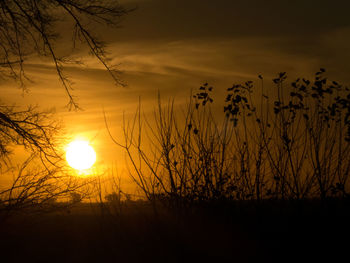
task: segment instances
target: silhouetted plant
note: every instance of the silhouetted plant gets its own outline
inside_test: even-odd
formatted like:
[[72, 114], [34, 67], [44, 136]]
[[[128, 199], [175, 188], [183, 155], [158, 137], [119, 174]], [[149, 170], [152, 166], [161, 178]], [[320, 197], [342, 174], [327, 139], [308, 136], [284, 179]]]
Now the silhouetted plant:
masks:
[[287, 77], [286, 73], [281, 73], [272, 81], [277, 90], [265, 93], [263, 76], [259, 76], [261, 83], [261, 92], [255, 90], [251, 81], [233, 86], [227, 90], [222, 121], [219, 121], [218, 113], [213, 114], [211, 107], [213, 88], [206, 83], [200, 87], [198, 93], [194, 95], [181, 116], [175, 114], [173, 101], [163, 108], [160, 99], [152, 122], [141, 120], [140, 107], [132, 122], [124, 123], [124, 144], [116, 143], [126, 150], [131, 166], [129, 170], [131, 176], [148, 198], [182, 203], [211, 200], [280, 199], [294, 199], [338, 197], [348, 197], [349, 185], [348, 179], [350, 166], [349, 141], [349, 111], [350, 99], [349, 90], [335, 82], [329, 83], [324, 76], [325, 69], [321, 69], [315, 76], [315, 80], [298, 79], [289, 85], [286, 84]]

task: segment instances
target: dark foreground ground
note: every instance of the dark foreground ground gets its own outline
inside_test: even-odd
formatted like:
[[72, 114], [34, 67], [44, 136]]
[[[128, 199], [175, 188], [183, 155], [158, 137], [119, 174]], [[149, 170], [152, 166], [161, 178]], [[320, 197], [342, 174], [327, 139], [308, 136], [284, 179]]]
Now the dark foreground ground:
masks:
[[[305, 262], [322, 262], [327, 258], [331, 262], [347, 262], [350, 254], [350, 201], [333, 201], [322, 203], [317, 201], [299, 202], [267, 202], [260, 204], [249, 202], [237, 204], [219, 204], [201, 205], [190, 210], [160, 209], [155, 213], [151, 205], [144, 203], [133, 203], [125, 204], [119, 209], [99, 209], [98, 204], [81, 204], [72, 209], [43, 215], [34, 215], [29, 211], [25, 214], [18, 214], [1, 223], [0, 234], [1, 262], [202, 262]], [[345, 260], [340, 260], [341, 256], [346, 256]]]

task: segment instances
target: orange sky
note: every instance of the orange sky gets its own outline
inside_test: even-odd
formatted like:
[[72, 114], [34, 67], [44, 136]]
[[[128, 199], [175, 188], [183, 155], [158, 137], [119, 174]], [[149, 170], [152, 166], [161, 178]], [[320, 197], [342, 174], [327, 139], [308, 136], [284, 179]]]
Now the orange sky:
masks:
[[[102, 39], [107, 40], [109, 52], [122, 72], [121, 79], [128, 85], [126, 88], [114, 86], [113, 81], [97, 60], [82, 53], [87, 66], [66, 68], [66, 73], [74, 83], [73, 92], [83, 111], [69, 111], [66, 106], [68, 99], [52, 65], [34, 58], [26, 64], [27, 75], [35, 82], [27, 84], [28, 92], [24, 93], [15, 83], [3, 82], [0, 87], [1, 99], [6, 102], [14, 102], [18, 105], [38, 104], [42, 108], [55, 108], [69, 135], [86, 137], [96, 149], [99, 164], [109, 165], [114, 162], [122, 162], [124, 157], [120, 150], [109, 139], [104, 122], [103, 111], [105, 111], [113, 134], [121, 139], [121, 126], [123, 111], [127, 117], [132, 115], [140, 97], [146, 113], [151, 112], [156, 102], [158, 90], [166, 100], [172, 96], [180, 103], [186, 101], [191, 89], [197, 89], [203, 82], [208, 82], [216, 88], [217, 94], [221, 94], [236, 81], [256, 80], [259, 73], [270, 79], [278, 72], [287, 71], [289, 75], [310, 77], [321, 67], [327, 68], [328, 75], [346, 84], [350, 83], [350, 21], [347, 13], [350, 8], [349, 1], [297, 1], [223, 0], [218, 1], [200, 0], [167, 0], [125, 0], [120, 2], [130, 6], [138, 6], [137, 10], [126, 16], [120, 29], [96, 29]], [[67, 44], [64, 39], [56, 45], [64, 49]]]

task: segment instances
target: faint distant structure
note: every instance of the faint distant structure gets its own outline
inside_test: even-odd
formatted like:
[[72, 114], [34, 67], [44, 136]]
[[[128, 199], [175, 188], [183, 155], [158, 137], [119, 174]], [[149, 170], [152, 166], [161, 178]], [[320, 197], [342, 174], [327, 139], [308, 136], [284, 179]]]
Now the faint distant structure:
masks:
[[71, 192], [70, 194], [71, 198], [71, 202], [75, 204], [76, 203], [78, 203], [82, 201], [82, 195], [76, 192]]

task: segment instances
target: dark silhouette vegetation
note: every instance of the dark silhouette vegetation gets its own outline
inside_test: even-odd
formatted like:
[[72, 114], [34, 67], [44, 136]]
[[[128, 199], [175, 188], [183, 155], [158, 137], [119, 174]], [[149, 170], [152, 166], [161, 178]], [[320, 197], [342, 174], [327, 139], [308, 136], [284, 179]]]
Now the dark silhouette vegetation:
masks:
[[260, 76], [257, 85], [250, 81], [228, 87], [222, 110], [213, 112], [213, 88], [207, 84], [202, 85], [183, 111], [176, 111], [172, 101], [164, 107], [159, 99], [157, 109], [152, 120], [143, 119], [139, 108], [133, 120], [124, 122], [124, 143], [114, 142], [126, 150], [130, 165], [129, 174], [150, 201], [156, 200], [185, 205], [206, 201], [219, 201], [270, 200], [345, 199], [349, 198], [350, 144], [350, 96], [349, 89], [334, 81], [329, 81], [325, 76], [324, 69], [320, 69], [313, 80], [301, 79], [288, 83], [286, 73], [280, 73], [267, 88], [262, 76]]

